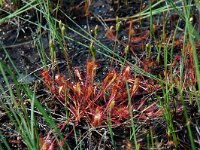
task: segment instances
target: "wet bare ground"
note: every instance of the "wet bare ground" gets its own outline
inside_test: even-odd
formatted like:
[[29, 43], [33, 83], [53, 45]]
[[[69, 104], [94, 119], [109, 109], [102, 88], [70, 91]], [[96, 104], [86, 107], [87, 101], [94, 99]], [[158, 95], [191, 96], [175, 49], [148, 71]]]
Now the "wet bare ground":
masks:
[[[37, 27], [27, 21], [24, 21], [17, 17], [7, 23], [1, 24], [0, 27], [0, 40], [19, 71], [20, 75], [16, 74], [18, 80], [23, 83], [27, 83], [31, 85], [40, 80], [40, 74], [43, 69], [39, 51], [38, 50], [39, 48], [35, 42], [38, 37]], [[73, 2], [63, 1], [62, 11], [63, 11], [68, 15], [81, 27], [92, 35], [97, 24], [99, 28], [97, 39], [112, 50], [114, 45], [113, 40], [106, 36], [106, 33], [111, 26], [115, 26], [116, 24], [115, 20], [117, 16], [121, 17], [132, 16], [149, 5], [148, 1], [128, 1], [129, 5], [127, 5], [123, 2], [104, 0], [93, 0], [90, 6], [90, 14], [85, 17], [83, 9], [84, 5], [84, 1], [79, 1]], [[93, 129], [81, 122], [76, 128], [77, 136], [84, 141], [82, 141], [82, 149], [113, 149], [107, 127]], [[157, 144], [166, 149], [173, 149], [173, 143], [169, 143], [169, 138], [166, 133], [166, 124], [161, 117], [149, 123], [140, 122], [141, 126], [140, 131], [138, 131], [138, 141], [141, 145], [141, 149], [146, 149], [147, 145], [147, 134], [151, 130], [155, 135]], [[150, 30], [149, 23], [149, 19], [144, 19], [142, 22], [138, 21], [134, 22], [133, 27], [136, 35], [133, 39], [130, 45], [132, 51], [128, 54], [127, 59], [131, 62], [135, 63], [135, 56], [141, 60], [145, 60], [146, 56], [144, 45], [151, 43], [148, 31]], [[78, 41], [86, 45], [91, 43], [72, 31], [68, 30], [66, 35], [76, 41], [68, 41], [68, 51], [72, 64], [73, 68], [78, 67], [83, 70], [85, 69], [85, 65], [91, 57], [89, 49], [76, 42]], [[62, 105], [57, 101], [53, 101], [49, 94], [42, 83], [38, 86], [37, 93], [43, 106], [48, 106], [50, 112], [57, 122], [64, 119], [65, 111]], [[13, 148], [25, 149], [23, 142], [19, 140], [16, 142], [19, 136], [15, 131], [13, 125], [5, 114], [4, 110], [0, 106], [0, 128], [3, 135], [6, 135], [7, 139]], [[112, 128], [113, 130], [117, 149], [134, 149], [129, 145], [133, 145], [129, 139], [130, 135], [130, 126], [126, 124]], [[183, 114], [180, 112], [173, 116], [176, 121], [175, 125], [177, 129], [177, 134], [180, 141], [180, 149], [190, 149], [190, 142], [186, 126], [184, 125]], [[97, 76], [97, 80], [102, 80], [110, 69], [111, 60], [107, 58], [101, 53], [96, 53], [96, 60], [98, 64]], [[124, 56], [124, 51], [128, 37], [129, 25], [126, 21], [122, 21], [121, 27], [118, 38], [119, 41], [117, 45], [116, 51], [120, 56]], [[200, 123], [196, 107], [187, 111], [194, 116], [192, 128], [194, 136], [197, 142], [200, 135], [197, 133]], [[42, 44], [47, 56], [47, 64], [50, 69], [49, 42], [48, 31], [43, 30], [40, 41]], [[59, 67], [59, 71], [67, 76], [66, 63], [62, 53], [57, 45], [56, 57], [57, 55], [57, 63]], [[166, 36], [169, 37], [174, 30], [177, 22], [176, 21], [178, 16], [175, 14], [170, 14], [169, 19], [166, 24]], [[155, 36], [157, 37], [162, 34], [162, 15], [157, 15], [152, 22], [155, 24]], [[153, 74], [156, 75], [162, 74], [163, 68], [163, 62], [161, 61], [159, 65], [155, 64], [151, 66], [147, 66], [148, 71]], [[47, 135], [48, 131], [50, 130], [42, 118], [38, 114], [37, 118], [39, 125], [40, 131], [43, 136]], [[58, 17], [71, 28], [77, 31], [82, 32], [77, 26], [63, 15], [62, 12], [58, 12]], [[37, 14], [31, 10], [22, 14], [24, 18], [33, 22], [38, 22]], [[178, 40], [183, 40], [183, 34], [182, 30], [184, 26], [183, 20], [179, 22], [180, 29], [177, 31], [176, 38]], [[9, 58], [1, 48], [0, 58], [4, 63], [9, 64]], [[68, 142], [71, 148], [77, 148], [73, 134], [69, 137]], [[156, 52], [155, 43], [152, 43], [152, 52], [150, 57], [152, 61], [155, 59], [157, 51]], [[180, 54], [180, 50], [181, 44], [178, 43], [174, 51], [175, 54]], [[194, 25], [198, 29], [198, 18], [194, 12]], [[67, 133], [73, 129], [73, 125], [71, 125], [62, 133]], [[45, 26], [47, 23], [43, 17], [40, 23]], [[6, 12], [0, 11], [0, 17], [6, 16]], [[4, 86], [4, 82], [2, 76], [0, 76], [0, 83]], [[114, 64], [112, 68], [119, 68], [118, 64]], [[144, 95], [138, 95], [138, 99], [146, 96]], [[152, 96], [149, 101], [153, 101], [154, 97]], [[10, 8], [3, 8], [10, 12]], [[140, 62], [138, 66], [144, 67]], [[142, 37], [139, 42], [137, 37]], [[103, 51], [97, 47], [97, 51]], [[11, 4], [9, 7], [13, 7]]]

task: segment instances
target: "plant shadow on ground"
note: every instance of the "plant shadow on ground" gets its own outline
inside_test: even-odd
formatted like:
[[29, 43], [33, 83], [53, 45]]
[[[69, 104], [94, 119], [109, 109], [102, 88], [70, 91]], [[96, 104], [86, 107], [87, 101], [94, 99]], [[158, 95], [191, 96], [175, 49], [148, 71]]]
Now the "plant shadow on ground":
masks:
[[[60, 149], [137, 149], [187, 149], [191, 149], [192, 145], [190, 137], [190, 129], [196, 148], [200, 147], [200, 119], [198, 102], [194, 99], [198, 99], [198, 90], [191, 43], [184, 41], [185, 36], [184, 32], [185, 22], [175, 11], [168, 13], [163, 12], [151, 17], [135, 19], [127, 18], [141, 12], [150, 6], [150, 1], [111, 1], [107, 0], [79, 1], [62, 1], [57, 10], [58, 1], [52, 1], [50, 11], [51, 17], [60, 20], [70, 28], [66, 30], [65, 36], [70, 38], [67, 42], [67, 48], [73, 76], [71, 80], [66, 59], [59, 42], [55, 42], [56, 68], [52, 67], [52, 57], [49, 45], [52, 34], [49, 30], [49, 23], [43, 14], [33, 8], [6, 22], [0, 24], [0, 39], [3, 45], [1, 50], [6, 49], [7, 54], [1, 51], [0, 56], [2, 63], [12, 67], [8, 55], [13, 60], [19, 72], [13, 72], [19, 84], [29, 84], [34, 91], [38, 100], [55, 122], [57, 128], [64, 137], [64, 139], [57, 141], [58, 136], [54, 134], [54, 130], [49, 126], [39, 111], [35, 110], [35, 118], [39, 135], [39, 145], [41, 150]], [[0, 129], [2, 137], [6, 139], [11, 148], [26, 149], [26, 143], [7, 114], [6, 109], [0, 106], [0, 118], [1, 124]], [[1, 9], [0, 14], [2, 18], [22, 7], [27, 3], [23, 2], [17, 5], [8, 2]], [[192, 24], [196, 30], [200, 32], [198, 10], [192, 7], [192, 11], [190, 15]], [[23, 101], [18, 101], [19, 105], [25, 105], [28, 116], [31, 116], [31, 105], [24, 92]], [[115, 52], [104, 51], [99, 42]], [[95, 62], [93, 59], [90, 44], [95, 48]], [[148, 74], [138, 73], [134, 66], [140, 68]], [[200, 42], [195, 41], [197, 54], [200, 49]], [[0, 80], [1, 85], [7, 87], [2, 74]], [[166, 3], [159, 3], [154, 9], [163, 7]], [[44, 50], [46, 65], [43, 59], [40, 49]], [[0, 138], [0, 143], [4, 149], [6, 144]], [[8, 80], [13, 83], [12, 77], [7, 73]], [[98, 34], [94, 33], [96, 25], [98, 25]], [[79, 26], [92, 36], [85, 34]], [[6, 98], [2, 97], [1, 101], [6, 103]], [[157, 78], [148, 77], [149, 73]], [[79, 35], [75, 31], [87, 37], [85, 38]], [[151, 0], [153, 5], [158, 1]], [[120, 30], [116, 29], [119, 22]], [[45, 28], [38, 28], [39, 24]], [[134, 140], [134, 133], [136, 137], [136, 144]], [[13, 90], [16, 96], [18, 91]], [[60, 30], [58, 23], [56, 29]], [[119, 55], [120, 61], [116, 61]], [[184, 68], [183, 72], [180, 67]], [[70, 16], [69, 18], [63, 14]], [[179, 86], [181, 83], [181, 91]]]

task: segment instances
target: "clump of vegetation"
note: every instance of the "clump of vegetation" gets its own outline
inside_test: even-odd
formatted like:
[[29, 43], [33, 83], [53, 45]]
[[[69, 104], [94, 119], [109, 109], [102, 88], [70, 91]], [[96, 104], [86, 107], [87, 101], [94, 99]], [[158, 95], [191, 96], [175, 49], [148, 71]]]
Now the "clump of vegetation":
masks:
[[[54, 79], [50, 75], [48, 71], [43, 71], [42, 75], [45, 84], [49, 89], [53, 95], [58, 100], [64, 104], [66, 108], [69, 112], [68, 117], [68, 121], [77, 122], [77, 123], [83, 120], [90, 122], [91, 126], [99, 126], [107, 123], [106, 115], [109, 111], [110, 118], [112, 124], [119, 124], [131, 119], [130, 118], [130, 104], [132, 109], [131, 111], [135, 112], [142, 108], [145, 101], [137, 100], [133, 99], [135, 95], [139, 94], [140, 88], [139, 86], [142, 86], [142, 83], [140, 83], [140, 79], [136, 77], [132, 77], [131, 72], [131, 67], [127, 66], [122, 73], [118, 73], [113, 70], [108, 73], [105, 78], [102, 82], [95, 82], [95, 73], [97, 66], [93, 60], [87, 63], [86, 69], [86, 73], [83, 78], [80, 71], [77, 69], [75, 69], [75, 73], [78, 78], [76, 82], [65, 79], [63, 75], [57, 74]], [[157, 116], [158, 112], [156, 113], [152, 112], [152, 117]], [[128, 105], [128, 99], [131, 99], [131, 103]], [[148, 84], [141, 88], [148, 88]]]
[[[70, 123], [74, 124], [76, 127], [80, 123], [86, 122], [90, 124], [91, 127], [100, 127], [106, 125], [116, 126], [124, 123], [128, 126], [131, 125], [131, 119], [138, 120], [145, 120], [149, 124], [152, 118], [158, 118], [162, 116], [162, 111], [156, 104], [152, 104], [147, 107], [146, 104], [146, 100], [142, 99], [134, 98], [136, 96], [142, 93], [143, 95], [145, 90], [141, 89], [147, 89], [146, 94], [150, 93], [154, 89], [159, 89], [157, 85], [153, 86], [149, 84], [143, 83], [139, 77], [134, 77], [131, 74], [131, 67], [129, 66], [125, 67], [121, 73], [117, 73], [114, 69], [108, 73], [102, 82], [95, 81], [95, 73], [97, 68], [97, 64], [93, 61], [88, 61], [86, 67], [86, 72], [83, 76], [81, 72], [77, 67], [75, 70], [77, 81], [65, 79], [64, 75], [58, 74], [55, 75], [55, 80], [50, 74], [48, 70], [42, 72], [42, 76], [45, 84], [51, 92], [53, 97], [62, 103], [66, 110], [66, 121], [62, 124], [66, 125]], [[48, 145], [45, 141], [47, 137], [43, 137], [43, 145]], [[55, 139], [53, 138], [53, 142], [55, 145]]]

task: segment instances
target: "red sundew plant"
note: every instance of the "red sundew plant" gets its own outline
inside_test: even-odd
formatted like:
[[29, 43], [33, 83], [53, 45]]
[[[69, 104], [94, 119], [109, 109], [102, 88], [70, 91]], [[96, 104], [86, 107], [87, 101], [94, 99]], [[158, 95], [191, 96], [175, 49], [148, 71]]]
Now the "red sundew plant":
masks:
[[[110, 71], [101, 83], [94, 81], [95, 73], [97, 68], [97, 64], [93, 61], [87, 62], [85, 78], [83, 78], [81, 73], [76, 67], [75, 72], [78, 81], [75, 82], [67, 80], [61, 74], [57, 74], [54, 80], [50, 75], [48, 71], [43, 71], [42, 75], [44, 82], [47, 87], [56, 98], [63, 103], [67, 102], [67, 108], [69, 111], [69, 121], [77, 123], [83, 120], [87, 121], [93, 126], [99, 126], [107, 123], [107, 119], [106, 114], [109, 113], [112, 124], [119, 124], [130, 119], [130, 114], [128, 102], [128, 96], [127, 92], [126, 83], [128, 83], [130, 96], [133, 101], [134, 96], [138, 93], [140, 82], [142, 87], [147, 89], [147, 85], [143, 85], [139, 78], [132, 77], [131, 72], [131, 67], [127, 66], [122, 72], [123, 73], [118, 73], [114, 70]], [[131, 103], [134, 112], [136, 108], [133, 102]]]
[[[148, 123], [149, 118], [153, 118], [162, 116], [162, 110], [157, 107], [155, 103], [147, 107], [145, 104], [147, 99], [139, 99], [133, 98], [137, 95], [142, 94], [148, 94], [154, 91], [159, 89], [157, 85], [152, 82], [147, 83], [142, 77], [138, 78], [131, 75], [131, 67], [129, 66], [125, 67], [121, 73], [118, 73], [114, 70], [110, 71], [106, 76], [102, 82], [96, 82], [94, 79], [97, 67], [97, 64], [93, 61], [89, 61], [86, 66], [86, 72], [83, 78], [82, 74], [77, 67], [74, 72], [78, 80], [74, 81], [67, 80], [63, 75], [57, 74], [54, 79], [47, 70], [42, 72], [42, 77], [47, 88], [51, 91], [52, 95], [64, 105], [65, 104], [68, 111], [68, 121], [72, 123], [76, 126], [79, 122], [84, 121], [89, 122], [90, 126], [97, 127], [107, 124], [108, 115], [112, 125], [118, 125], [126, 121], [130, 120], [130, 105], [128, 102], [128, 93], [130, 94], [131, 102], [134, 114], [134, 119], [145, 120], [146, 123]], [[69, 136], [73, 131], [72, 129], [68, 134], [64, 136], [64, 140], [57, 143], [55, 138], [52, 137], [52, 131], [45, 137], [40, 137], [40, 145], [41, 149], [47, 150], [53, 149], [58, 146], [63, 148], [63, 143]], [[58, 129], [62, 132], [62, 130], [66, 127], [67, 123], [63, 122], [58, 125]], [[128, 83], [129, 88], [125, 87]]]
[[[197, 83], [197, 81], [195, 73], [194, 60], [191, 47], [192, 46], [188, 45], [187, 46], [188, 49], [184, 48], [184, 58], [178, 55], [176, 56], [175, 57], [173, 61], [170, 69], [173, 71], [173, 75], [172, 76], [170, 70], [169, 70], [167, 75], [171, 82], [171, 84], [174, 84], [174, 82], [176, 87], [180, 86], [180, 82], [182, 79], [182, 90], [184, 91], [189, 89], [189, 90], [193, 91], [195, 87], [194, 85], [198, 84]], [[180, 70], [181, 72], [180, 68], [178, 71], [177, 66], [179, 65], [183, 65], [184, 70], [183, 73], [182, 78], [181, 80], [180, 73], [181, 75]]]

